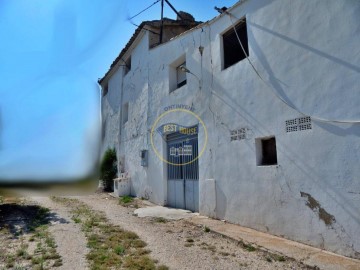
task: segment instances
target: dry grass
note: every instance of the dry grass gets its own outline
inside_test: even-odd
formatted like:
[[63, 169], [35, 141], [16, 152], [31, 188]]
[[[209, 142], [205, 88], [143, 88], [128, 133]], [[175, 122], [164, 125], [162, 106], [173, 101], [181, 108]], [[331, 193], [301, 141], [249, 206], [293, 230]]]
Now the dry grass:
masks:
[[[144, 270], [169, 269], [165, 266], [161, 265], [157, 266], [157, 262], [147, 255], [151, 252], [145, 248], [147, 244], [139, 238], [137, 234], [124, 230], [118, 226], [110, 224], [103, 213], [91, 209], [86, 205], [77, 200], [65, 198], [53, 197], [54, 201], [65, 205], [70, 208], [73, 220], [81, 225], [87, 239], [87, 244], [90, 251], [87, 256], [87, 258], [90, 264], [90, 268], [95, 270], [123, 268], [137, 270], [143, 269]], [[130, 203], [132, 200], [125, 199], [123, 203]]]
[[54, 240], [48, 230], [49, 226], [49, 209], [31, 205], [26, 205], [22, 200], [9, 198], [11, 199], [4, 199], [5, 203], [1, 204], [0, 231], [0, 240], [1, 244], [0, 253], [0, 269], [48, 269], [62, 265], [62, 261], [56, 250], [56, 245]]

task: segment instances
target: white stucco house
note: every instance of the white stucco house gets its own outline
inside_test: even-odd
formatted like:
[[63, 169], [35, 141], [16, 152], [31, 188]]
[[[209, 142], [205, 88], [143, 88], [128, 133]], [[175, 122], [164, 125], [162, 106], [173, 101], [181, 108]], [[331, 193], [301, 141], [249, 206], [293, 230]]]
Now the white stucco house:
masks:
[[351, 257], [360, 259], [360, 18], [360, 1], [348, 0], [314, 0], [310, 1], [292, 0], [247, 0], [238, 2], [208, 22], [200, 23], [190, 20], [164, 20], [164, 41], [158, 45], [159, 21], [143, 22], [105, 75], [99, 82], [102, 88], [103, 152], [110, 147], [116, 147], [119, 163], [119, 171], [128, 173], [131, 178], [131, 195], [147, 198], [156, 204], [189, 209], [202, 214], [284, 237]]

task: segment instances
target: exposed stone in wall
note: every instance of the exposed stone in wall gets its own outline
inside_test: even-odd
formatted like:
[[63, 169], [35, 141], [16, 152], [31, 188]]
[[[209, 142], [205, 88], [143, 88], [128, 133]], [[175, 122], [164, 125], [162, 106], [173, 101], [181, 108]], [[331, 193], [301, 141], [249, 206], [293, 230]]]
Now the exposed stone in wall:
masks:
[[320, 220], [322, 220], [327, 226], [331, 226], [332, 224], [336, 222], [336, 220], [334, 216], [328, 213], [325, 209], [321, 207], [320, 203], [309, 194], [304, 192], [299, 192], [301, 193], [301, 197], [303, 197], [307, 198], [307, 200], [306, 205], [313, 211], [318, 214]]

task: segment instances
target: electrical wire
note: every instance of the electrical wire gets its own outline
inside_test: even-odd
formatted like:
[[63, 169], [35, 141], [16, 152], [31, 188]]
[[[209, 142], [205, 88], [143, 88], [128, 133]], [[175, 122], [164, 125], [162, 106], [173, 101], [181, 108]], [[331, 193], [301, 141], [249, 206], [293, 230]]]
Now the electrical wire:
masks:
[[273, 88], [261, 75], [255, 67], [252, 62], [249, 58], [243, 46], [236, 30], [236, 28], [232, 18], [233, 17], [239, 20], [239, 19], [227, 11], [223, 12], [228, 15], [230, 19], [231, 23], [236, 35], [238, 41], [244, 54], [245, 55], [247, 60], [256, 74], [266, 86], [270, 88], [272, 93], [280, 100], [289, 107], [295, 110], [299, 113], [305, 116], [309, 116], [314, 120], [321, 122], [345, 123], [351, 124], [360, 123], [360, 120], [353, 120], [355, 121], [349, 120], [334, 120], [317, 117], [309, 115], [304, 113], [294, 106], [290, 104], [280, 96], [277, 92], [273, 90]]
[[139, 12], [133, 16], [128, 19], [131, 20], [139, 15], [153, 6], [159, 2], [161, 0], [158, 0], [156, 1], [152, 4], [143, 10]]
[[[145, 24], [142, 28], [142, 29], [150, 32], [154, 34], [159, 35], [159, 33], [156, 33], [156, 32], [149, 29], [145, 28]], [[130, 21], [131, 24], [137, 27], [139, 27], [141, 26], [134, 23], [135, 22]]]

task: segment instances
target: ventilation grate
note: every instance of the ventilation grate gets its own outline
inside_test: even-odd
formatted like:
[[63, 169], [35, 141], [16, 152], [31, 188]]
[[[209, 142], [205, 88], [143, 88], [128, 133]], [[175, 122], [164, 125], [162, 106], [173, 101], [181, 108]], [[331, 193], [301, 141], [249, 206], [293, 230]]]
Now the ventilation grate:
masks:
[[286, 131], [287, 133], [291, 132], [307, 130], [312, 129], [311, 118], [312, 117], [300, 117], [302, 118], [297, 118], [285, 121], [286, 127]]
[[241, 129], [233, 130], [231, 131], [230, 134], [231, 141], [239, 140], [243, 140], [246, 139], [246, 128], [239, 128]]

